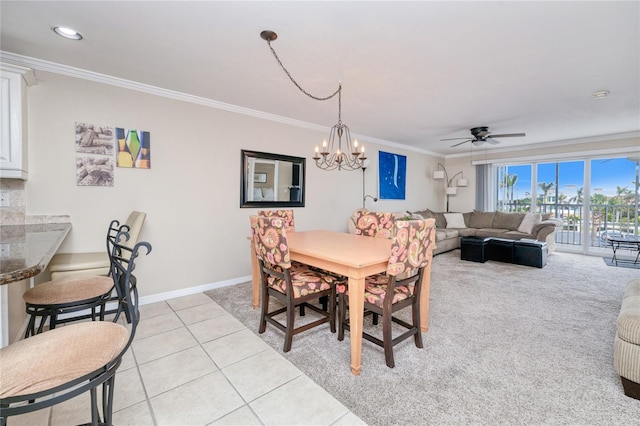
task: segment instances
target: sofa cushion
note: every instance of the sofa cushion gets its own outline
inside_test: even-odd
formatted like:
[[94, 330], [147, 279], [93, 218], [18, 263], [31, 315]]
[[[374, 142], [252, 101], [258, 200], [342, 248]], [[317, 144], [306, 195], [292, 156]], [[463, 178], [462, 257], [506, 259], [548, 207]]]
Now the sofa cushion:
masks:
[[460, 228], [462, 229], [458, 229], [459, 236], [462, 237], [469, 237], [476, 236], [476, 234], [477, 230], [474, 228]]
[[526, 233], [525, 233], [518, 231], [510, 231], [512, 230], [505, 232], [502, 234], [502, 238], [512, 239], [515, 240], [519, 240], [523, 238], [534, 239], [535, 239], [533, 235]]
[[626, 290], [623, 298], [620, 312], [617, 321], [617, 333], [620, 339], [633, 344], [640, 345], [640, 279], [634, 279], [627, 284]]
[[531, 234], [534, 226], [541, 221], [541, 215], [538, 213], [527, 213], [522, 220], [522, 221], [517, 230], [524, 233]]
[[469, 227], [478, 229], [485, 228], [492, 228], [494, 219], [494, 212], [483, 212], [475, 210], [470, 215], [469, 223]]
[[486, 238], [490, 237], [501, 238], [505, 235], [502, 235], [510, 230], [506, 229], [502, 229], [486, 228], [476, 229], [476, 236], [482, 238]]
[[492, 228], [513, 230], [513, 231], [517, 230], [521, 223], [525, 215], [524, 213], [513, 213], [495, 212], [493, 224]]
[[463, 217], [462, 213], [444, 213], [444, 214], [446, 221], [446, 228], [465, 228], [467, 227], [464, 221], [464, 217]]
[[447, 238], [447, 234], [445, 229], [441, 229], [443, 230], [436, 230], [436, 242], [446, 240]]

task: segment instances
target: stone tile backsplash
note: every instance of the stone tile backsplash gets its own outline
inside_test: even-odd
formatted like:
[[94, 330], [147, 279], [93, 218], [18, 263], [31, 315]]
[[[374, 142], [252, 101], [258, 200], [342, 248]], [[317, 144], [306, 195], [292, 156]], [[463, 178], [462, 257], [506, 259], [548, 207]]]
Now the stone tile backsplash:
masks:
[[26, 206], [25, 185], [25, 181], [18, 179], [0, 179], [0, 190], [8, 192], [10, 205], [8, 207], [0, 206], [0, 224], [5, 225], [19, 225], [25, 223]]

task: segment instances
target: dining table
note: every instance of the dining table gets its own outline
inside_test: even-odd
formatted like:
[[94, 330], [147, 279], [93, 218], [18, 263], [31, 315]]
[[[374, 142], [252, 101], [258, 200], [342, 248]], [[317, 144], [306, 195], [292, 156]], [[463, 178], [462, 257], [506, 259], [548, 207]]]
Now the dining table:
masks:
[[[359, 375], [362, 368], [361, 361], [364, 303], [365, 277], [386, 271], [392, 242], [390, 239], [365, 236], [326, 230], [309, 230], [311, 231], [292, 232], [287, 234], [291, 260], [310, 265], [347, 277], [349, 286], [351, 365], [352, 375]], [[427, 332], [428, 322], [431, 261], [423, 273], [422, 289], [420, 301], [420, 313], [421, 331]], [[257, 259], [252, 249], [252, 306], [258, 308], [260, 301], [260, 277]], [[432, 244], [435, 236], [432, 232]]]

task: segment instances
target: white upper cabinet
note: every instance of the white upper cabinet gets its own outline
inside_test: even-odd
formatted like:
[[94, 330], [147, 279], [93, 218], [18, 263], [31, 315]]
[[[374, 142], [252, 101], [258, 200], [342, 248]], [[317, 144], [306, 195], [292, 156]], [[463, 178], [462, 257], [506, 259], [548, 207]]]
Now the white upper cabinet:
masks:
[[0, 63], [0, 84], [1, 88], [0, 109], [0, 178], [14, 178], [26, 180], [28, 175], [27, 160], [27, 98], [26, 87], [35, 83], [35, 79], [31, 69], [4, 63]]

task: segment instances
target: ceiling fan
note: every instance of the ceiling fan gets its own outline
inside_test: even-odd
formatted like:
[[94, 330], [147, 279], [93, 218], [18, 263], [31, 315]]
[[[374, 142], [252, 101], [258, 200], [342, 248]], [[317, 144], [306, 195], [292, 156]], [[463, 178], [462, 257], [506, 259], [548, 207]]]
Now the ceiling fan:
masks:
[[441, 139], [441, 141], [458, 140], [463, 139], [467, 139], [463, 141], [453, 145], [450, 147], [455, 147], [463, 144], [467, 142], [471, 142], [477, 145], [487, 142], [494, 144], [500, 143], [493, 138], [516, 137], [521, 137], [525, 136], [525, 133], [518, 133], [504, 134], [490, 135], [491, 132], [489, 131], [487, 126], [483, 126], [481, 127], [475, 127], [470, 129], [473, 138], [453, 138]]

